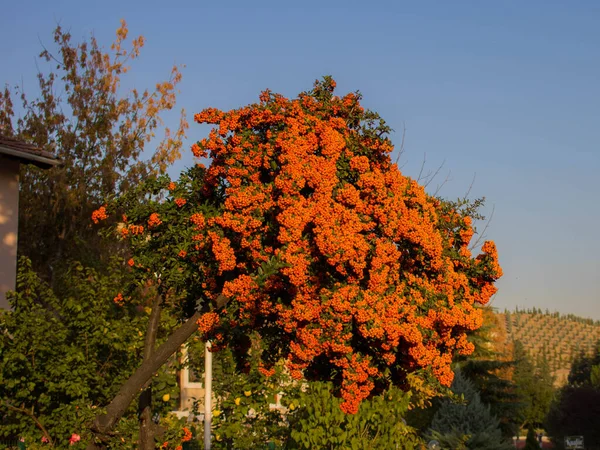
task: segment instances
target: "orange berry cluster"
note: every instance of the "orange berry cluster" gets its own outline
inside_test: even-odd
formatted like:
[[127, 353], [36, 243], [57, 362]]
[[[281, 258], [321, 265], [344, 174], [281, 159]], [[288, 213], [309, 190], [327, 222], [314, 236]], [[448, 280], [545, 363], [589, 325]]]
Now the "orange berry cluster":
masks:
[[206, 335], [212, 332], [218, 324], [220, 319], [217, 313], [213, 312], [209, 312], [204, 314], [198, 319], [197, 324], [200, 331], [205, 335]]
[[191, 440], [193, 437], [193, 435], [191, 431], [186, 427], [183, 428], [184, 435], [182, 439], [182, 442], [186, 442]]
[[92, 219], [95, 224], [98, 224], [99, 222], [108, 218], [108, 216], [105, 205], [96, 210], [92, 212]]
[[151, 228], [159, 226], [162, 222], [158, 213], [152, 213], [149, 218], [148, 221], [148, 227]]
[[117, 296], [114, 297], [113, 302], [118, 306], [122, 306], [124, 303], [124, 298], [122, 294], [123, 293], [118, 293]]

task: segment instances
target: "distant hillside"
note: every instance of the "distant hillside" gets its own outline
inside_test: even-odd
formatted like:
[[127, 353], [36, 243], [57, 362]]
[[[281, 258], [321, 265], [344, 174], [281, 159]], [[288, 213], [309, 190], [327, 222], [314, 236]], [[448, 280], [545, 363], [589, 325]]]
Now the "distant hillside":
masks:
[[546, 354], [551, 369], [556, 379], [556, 385], [560, 386], [566, 383], [568, 374], [574, 359], [582, 351], [588, 355], [592, 353], [600, 339], [600, 322], [571, 315], [561, 315], [557, 313], [542, 312], [540, 308], [531, 310], [517, 310], [513, 312], [506, 311], [498, 316], [506, 324], [506, 332], [508, 341], [519, 340], [525, 347], [534, 363], [542, 354]]

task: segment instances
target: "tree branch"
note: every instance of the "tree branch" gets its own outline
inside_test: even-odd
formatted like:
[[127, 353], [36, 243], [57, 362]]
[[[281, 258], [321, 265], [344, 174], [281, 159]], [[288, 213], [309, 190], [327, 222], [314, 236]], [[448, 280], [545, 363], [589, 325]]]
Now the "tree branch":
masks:
[[[139, 428], [139, 446], [140, 450], [153, 450], [155, 447], [154, 439], [155, 427], [152, 421], [152, 396], [151, 379], [145, 386], [138, 400]], [[143, 353], [143, 362], [149, 361], [153, 354], [159, 327], [161, 311], [161, 298], [160, 294], [156, 294], [153, 300], [152, 308], [145, 338]]]
[[399, 161], [404, 152], [405, 148], [405, 144], [406, 128], [405, 124], [403, 122], [403, 125], [401, 143], [399, 147], [397, 156], [395, 160], [395, 164], [398, 164]]
[[485, 234], [494, 216], [495, 210], [495, 205], [493, 205], [491, 214], [490, 215], [486, 222], [485, 226], [482, 232], [478, 237], [476, 241], [470, 246], [470, 250], [472, 250], [479, 246], [481, 243], [485, 238]]
[[34, 415], [33, 410], [29, 411], [28, 409], [24, 408], [17, 407], [4, 400], [2, 403], [10, 410], [23, 414], [29, 417], [33, 420], [35, 424], [42, 432], [44, 436], [48, 441], [48, 442], [53, 448], [54, 443], [50, 435], [46, 429], [36, 416]]

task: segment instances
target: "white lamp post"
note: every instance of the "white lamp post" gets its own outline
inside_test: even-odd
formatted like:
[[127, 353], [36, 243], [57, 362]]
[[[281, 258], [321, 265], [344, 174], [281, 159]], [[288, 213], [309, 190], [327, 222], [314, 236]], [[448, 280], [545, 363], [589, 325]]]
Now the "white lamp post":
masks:
[[205, 344], [205, 379], [204, 418], [204, 446], [205, 450], [211, 450], [211, 429], [212, 413], [211, 409], [212, 391], [212, 354], [210, 350], [211, 345], [209, 340]]

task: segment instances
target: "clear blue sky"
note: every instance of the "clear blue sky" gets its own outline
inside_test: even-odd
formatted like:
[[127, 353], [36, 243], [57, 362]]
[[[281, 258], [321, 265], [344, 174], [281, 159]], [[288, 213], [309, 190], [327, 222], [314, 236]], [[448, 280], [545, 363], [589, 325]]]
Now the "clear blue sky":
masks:
[[[452, 172], [441, 193], [447, 197], [462, 196], [476, 175], [472, 195], [487, 197], [487, 213], [495, 206], [495, 214], [486, 234], [497, 242], [505, 273], [493, 305], [499, 308], [538, 307], [600, 319], [600, 72], [600, 1], [440, 1], [404, 2], [302, 1], [154, 2], [131, 0], [93, 2], [65, 0], [60, 2], [24, 0], [3, 5], [0, 21], [1, 83], [24, 83], [26, 90], [34, 91], [35, 57], [42, 41], [51, 44], [51, 31], [58, 21], [79, 39], [93, 31], [99, 40], [108, 45], [121, 18], [127, 19], [132, 35], [144, 35], [148, 42], [129, 82], [147, 87], [165, 78], [172, 63], [186, 64], [179, 106], [194, 114], [207, 106], [231, 108], [253, 102], [264, 87], [291, 96], [310, 88], [315, 78], [331, 73], [338, 82], [339, 92], [362, 90], [366, 106], [379, 112], [396, 131], [406, 125], [406, 146], [402, 161], [405, 173], [416, 177], [425, 154], [430, 170], [446, 161], [439, 182]], [[190, 145], [206, 131], [193, 124], [188, 135]], [[172, 172], [193, 162], [189, 152]]]

